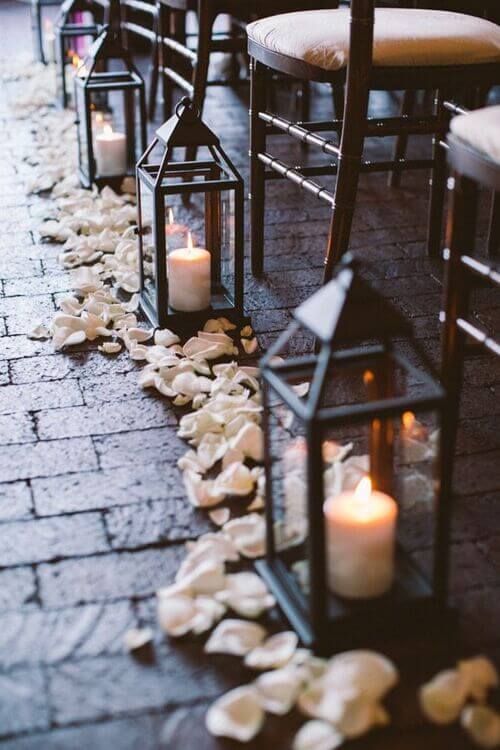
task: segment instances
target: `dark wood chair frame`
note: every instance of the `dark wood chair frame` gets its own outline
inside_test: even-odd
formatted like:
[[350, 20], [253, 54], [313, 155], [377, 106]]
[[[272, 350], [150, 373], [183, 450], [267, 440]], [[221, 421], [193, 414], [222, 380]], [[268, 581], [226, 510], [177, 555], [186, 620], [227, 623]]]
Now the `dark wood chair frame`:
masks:
[[[500, 63], [448, 66], [374, 67], [372, 63], [374, 0], [351, 0], [350, 51], [347, 67], [337, 71], [326, 71], [300, 60], [276, 53], [249, 39], [248, 50], [251, 58], [250, 145], [251, 170], [250, 179], [251, 247], [252, 270], [255, 275], [263, 274], [264, 239], [265, 184], [267, 180], [286, 178], [330, 205], [332, 209], [324, 272], [324, 282], [330, 279], [334, 265], [348, 249], [349, 240], [360, 174], [389, 170], [432, 169], [432, 181], [429, 212], [427, 245], [429, 255], [437, 257], [440, 251], [446, 176], [446, 155], [438, 145], [447, 133], [450, 113], [444, 105], [457, 88], [494, 85], [500, 81]], [[335, 86], [345, 85], [345, 104], [343, 118], [325, 122], [293, 123], [266, 110], [266, 82], [272, 70], [301, 80], [327, 82]], [[436, 92], [434, 112], [430, 115], [375, 118], [368, 117], [368, 98], [371, 90], [413, 90], [433, 88]], [[401, 159], [376, 162], [363, 160], [364, 138], [368, 138], [400, 135], [433, 134], [432, 159]], [[285, 134], [319, 148], [336, 162], [318, 167], [292, 167], [266, 152], [267, 136]], [[320, 175], [324, 176], [337, 175], [334, 193], [311, 178]], [[319, 133], [332, 130], [338, 134], [339, 143]]]
[[[149, 42], [151, 50], [149, 68], [149, 83], [148, 114], [149, 120], [154, 118], [154, 104], [158, 87], [159, 69], [159, 10], [156, 2], [148, 2], [144, 0], [121, 0], [121, 26], [125, 45], [130, 49], [129, 36], [135, 35]], [[145, 16], [150, 23], [144, 22]]]
[[[338, 0], [247, 0], [243, 2], [239, 0], [159, 0], [160, 72], [163, 85], [163, 116], [165, 120], [171, 115], [173, 102], [172, 95], [173, 85], [188, 94], [202, 113], [207, 86], [246, 83], [247, 79], [238, 77], [239, 71], [233, 66], [233, 75], [230, 79], [208, 80], [209, 59], [212, 52], [226, 52], [234, 54], [246, 53], [247, 43], [245, 31], [247, 22], [255, 18], [297, 10], [338, 7]], [[198, 28], [194, 50], [191, 35], [186, 34], [185, 16], [189, 10], [197, 12]], [[228, 14], [231, 18], [230, 33], [214, 32], [214, 23], [220, 14]], [[301, 93], [301, 113], [309, 115], [309, 88], [305, 83]], [[333, 92], [337, 111], [343, 107], [342, 89]], [[150, 104], [150, 116], [154, 118], [156, 93]]]
[[500, 164], [491, 160], [487, 155], [480, 153], [450, 133], [443, 149], [447, 151], [448, 163], [452, 171], [451, 203], [447, 223], [447, 245], [445, 249], [444, 324], [442, 343], [442, 381], [447, 393], [448, 441], [442, 446], [448, 455], [443, 458], [452, 468], [458, 422], [466, 342], [469, 338], [494, 355], [500, 356], [500, 342], [469, 320], [471, 291], [481, 282], [500, 288], [500, 267], [497, 245], [496, 250], [497, 258], [486, 260], [474, 257], [473, 252], [476, 223], [477, 187], [481, 185], [500, 195]]
[[[416, 8], [425, 8], [437, 10], [445, 10], [459, 12], [482, 17], [498, 23], [500, 18], [497, 0], [411, 0], [410, 6]], [[417, 90], [404, 91], [401, 103], [400, 114], [405, 115], [410, 115], [414, 113], [417, 101]], [[488, 91], [482, 89], [478, 91], [466, 92], [468, 100], [464, 102], [467, 106], [476, 107], [484, 106]], [[405, 157], [408, 142], [408, 137], [405, 133], [396, 138], [393, 154], [395, 160]], [[388, 183], [390, 187], [400, 187], [402, 172], [394, 171], [389, 174]], [[432, 91], [424, 91], [424, 102], [431, 95]], [[471, 95], [476, 100], [471, 102], [469, 98]]]

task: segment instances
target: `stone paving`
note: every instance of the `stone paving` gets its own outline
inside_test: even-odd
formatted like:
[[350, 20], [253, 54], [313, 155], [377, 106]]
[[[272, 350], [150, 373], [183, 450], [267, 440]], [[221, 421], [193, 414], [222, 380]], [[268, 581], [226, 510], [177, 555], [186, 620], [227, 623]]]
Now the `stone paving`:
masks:
[[[201, 639], [170, 643], [157, 633], [154, 659], [135, 659], [123, 653], [121, 638], [129, 627], [155, 623], [154, 590], [173, 579], [185, 542], [210, 528], [204, 516], [193, 511], [186, 501], [175, 462], [186, 446], [176, 436], [177, 413], [165, 401], [145, 393], [136, 385], [138, 366], [124, 354], [109, 359], [97, 351], [95, 342], [63, 354], [54, 353], [50, 344], [25, 338], [35, 319], [51, 318], [59, 294], [68, 288], [68, 278], [57, 265], [58, 246], [39, 243], [34, 216], [40, 199], [24, 197], [25, 168], [19, 162], [28, 133], [11, 120], [3, 94], [0, 100], [0, 653], [0, 736], [5, 750], [58, 750], [74, 748], [145, 750], [162, 747], [178, 750], [228, 748], [236, 745], [211, 739], [204, 727], [204, 711], [213, 698], [253, 676], [236, 658], [203, 655]], [[432, 643], [416, 644], [396, 655], [404, 679], [387, 704], [394, 720], [391, 728], [351, 743], [353, 749], [469, 748], [469, 743], [459, 730], [425, 727], [416, 708], [415, 687], [458, 654], [483, 652], [498, 660], [500, 656], [500, 530], [498, 525], [500, 490], [500, 368], [489, 356], [475, 354], [467, 360], [455, 484], [457, 504], [453, 535], [453, 594], [461, 615], [460, 646], [436, 649]], [[366, 261], [368, 276], [412, 321], [425, 349], [438, 361], [441, 268], [425, 257], [426, 175], [409, 175], [397, 192], [386, 189], [383, 175], [362, 180], [352, 244]], [[266, 276], [257, 282], [247, 273], [246, 306], [264, 349], [289, 321], [289, 311], [319, 285], [329, 211], [291, 186], [271, 186], [266, 226]], [[210, 89], [206, 115], [237, 164], [247, 176], [247, 92]], [[270, 719], [251, 747], [285, 749], [302, 719], [294, 713], [284, 719]], [[424, 566], [429, 559], [430, 527], [427, 518], [415, 520], [406, 540]], [[0, 12], [7, 28], [28, 44], [27, 8], [6, 2]], [[499, 326], [500, 299], [489, 291], [477, 292], [474, 306], [481, 323]], [[314, 93], [315, 116], [327, 116], [331, 100], [325, 92]], [[299, 148], [285, 143], [276, 150], [293, 162], [302, 158]], [[387, 152], [387, 144], [374, 143], [367, 151], [373, 157]], [[395, 103], [378, 97], [373, 108], [382, 112]], [[289, 91], [279, 92], [286, 104]]]

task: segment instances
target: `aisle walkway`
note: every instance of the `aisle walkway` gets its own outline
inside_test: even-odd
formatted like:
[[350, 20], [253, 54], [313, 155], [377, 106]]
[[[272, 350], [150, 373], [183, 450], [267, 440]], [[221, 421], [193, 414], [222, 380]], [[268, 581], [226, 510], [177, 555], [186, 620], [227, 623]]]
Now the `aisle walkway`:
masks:
[[[209, 750], [233, 745], [218, 743], [205, 733], [203, 715], [211, 698], [248, 679], [249, 673], [233, 657], [204, 657], [200, 641], [170, 643], [157, 634], [155, 663], [143, 663], [124, 654], [120, 638], [129, 627], [155, 623], [154, 589], [173, 580], [184, 542], [209, 528], [204, 518], [188, 506], [175, 462], [186, 446], [175, 435], [177, 416], [167, 403], [141, 391], [136, 382], [138, 367], [124, 354], [108, 359], [91, 343], [64, 354], [54, 353], [50, 344], [25, 338], [36, 319], [50, 319], [58, 298], [70, 285], [57, 263], [58, 246], [38, 243], [35, 217], [41, 199], [24, 196], [25, 167], [18, 161], [29, 139], [29, 127], [12, 121], [2, 91], [0, 101], [0, 464], [0, 728], [4, 750], [134, 749]], [[500, 369], [487, 356], [468, 360], [456, 481], [458, 498], [453, 547], [453, 590], [462, 615], [463, 650], [500, 656], [499, 520], [500, 478]], [[367, 261], [370, 278], [413, 322], [428, 353], [439, 356], [440, 270], [425, 258], [426, 177], [408, 177], [400, 191], [388, 191], [384, 177], [368, 177], [361, 186], [353, 243]], [[288, 186], [275, 185], [269, 191], [273, 207], [267, 215], [267, 276], [259, 283], [247, 274], [247, 307], [263, 349], [289, 321], [289, 310], [319, 285], [328, 217], [327, 209]], [[449, 657], [416, 652], [398, 661], [405, 676], [404, 686], [388, 701], [395, 727], [349, 746], [381, 750], [469, 748], [461, 732], [423, 727], [416, 708], [415, 686]], [[247, 101], [228, 89], [210, 89], [206, 116], [241, 169], [247, 173]], [[285, 750], [301, 718], [294, 714], [284, 720], [270, 719], [254, 748]], [[26, 46], [27, 6], [6, 2], [0, 10], [0, 26], [5, 19], [9, 48]], [[426, 516], [419, 516], [408, 541], [424, 565], [428, 559], [430, 527]], [[478, 318], [499, 322], [500, 304], [489, 291], [478, 295]], [[329, 95], [315, 96], [318, 119], [328, 115]], [[301, 158], [299, 149], [286, 146], [289, 161]], [[386, 99], [377, 99], [375, 107], [387, 107]], [[373, 156], [383, 147], [379, 144], [369, 152]]]

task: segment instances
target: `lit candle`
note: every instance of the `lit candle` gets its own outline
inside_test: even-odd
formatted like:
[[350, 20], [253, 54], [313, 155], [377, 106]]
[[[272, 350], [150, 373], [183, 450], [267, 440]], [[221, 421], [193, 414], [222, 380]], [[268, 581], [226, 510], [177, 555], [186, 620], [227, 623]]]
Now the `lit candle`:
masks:
[[56, 60], [55, 35], [53, 29], [53, 25], [52, 20], [46, 19], [44, 26], [44, 36], [46, 43], [46, 53], [48, 62], [54, 63]]
[[169, 305], [175, 310], [187, 312], [206, 309], [210, 305], [211, 293], [211, 255], [206, 249], [194, 247], [190, 231], [188, 232], [187, 247], [173, 250], [169, 253], [167, 261], [169, 292]]
[[127, 170], [127, 158], [126, 137], [124, 133], [114, 132], [110, 124], [105, 124], [101, 132], [97, 133], [95, 137], [95, 157], [98, 176], [108, 176], [123, 175]]
[[334, 497], [330, 497], [325, 503], [324, 508], [326, 528], [328, 571], [328, 583], [332, 592], [349, 599], [361, 599], [377, 597], [387, 592], [392, 586], [394, 575], [395, 530], [397, 515], [397, 504], [388, 494], [377, 491], [372, 491], [370, 478], [364, 477], [354, 491], [345, 491]]
[[92, 125], [95, 132], [97, 133], [102, 131], [107, 123], [104, 116], [104, 113], [100, 111], [92, 111]]
[[73, 73], [79, 77], [82, 78], [86, 77], [88, 73], [88, 70], [82, 59], [80, 58], [78, 54], [74, 54], [72, 58], [72, 63]]
[[402, 414], [401, 440], [402, 454], [405, 462], [410, 463], [424, 461], [432, 455], [433, 449], [429, 442], [429, 433], [427, 428], [417, 420], [412, 412], [409, 411]]
[[167, 222], [165, 228], [165, 233], [167, 237], [186, 232], [186, 226], [178, 223], [175, 221], [174, 216], [173, 208], [168, 206], [167, 211]]

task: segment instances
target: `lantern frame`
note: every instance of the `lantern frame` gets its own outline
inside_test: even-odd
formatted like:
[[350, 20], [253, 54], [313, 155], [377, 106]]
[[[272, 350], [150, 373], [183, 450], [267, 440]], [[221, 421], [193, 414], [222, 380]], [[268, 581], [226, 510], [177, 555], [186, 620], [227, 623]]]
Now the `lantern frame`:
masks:
[[[135, 177], [135, 165], [139, 154], [144, 151], [146, 144], [146, 102], [144, 81], [133, 61], [131, 53], [122, 45], [120, 31], [110, 26], [104, 26], [92, 45], [84, 61], [86, 75], [80, 76], [76, 75], [74, 80], [77, 134], [79, 161], [79, 175], [82, 185], [87, 188], [94, 184], [100, 187], [107, 184], [119, 190], [124, 177]], [[125, 173], [114, 175], [100, 175], [97, 171], [96, 161], [94, 154], [92, 117], [92, 96], [101, 94], [105, 99], [110, 92], [122, 92], [127, 98], [125, 103], [125, 128], [127, 151], [127, 167]], [[113, 60], [123, 62], [124, 69], [118, 71], [108, 70], [108, 63]], [[84, 159], [81, 129], [83, 119], [87, 153]]]
[[[157, 130], [154, 138], [139, 161], [136, 169], [141, 290], [140, 294], [141, 308], [154, 327], [172, 327], [176, 330], [189, 331], [201, 326], [210, 317], [225, 317], [241, 325], [250, 320], [243, 314], [244, 280], [244, 182], [237, 169], [222, 148], [219, 139], [201, 119], [199, 111], [187, 96], [177, 104], [174, 115]], [[198, 311], [179, 311], [169, 307], [165, 206], [166, 196], [180, 196], [185, 207], [189, 208], [193, 196], [200, 193], [205, 194], [204, 210], [205, 228], [205, 247], [211, 254], [211, 302], [208, 308]], [[221, 195], [223, 191], [233, 198], [233, 236], [230, 247], [233, 264], [233, 293], [224, 285], [222, 277], [221, 230]], [[145, 240], [147, 229], [144, 219], [143, 189], [151, 195], [153, 208], [152, 236], [154, 251], [155, 301], [148, 292], [144, 264], [146, 256]], [[192, 149], [198, 151], [204, 147], [208, 150], [210, 157], [187, 161], [173, 161], [174, 149]], [[162, 149], [161, 158], [150, 163], [150, 156], [158, 146]], [[176, 178], [176, 183], [168, 182]]]
[[[266, 556], [254, 564], [268, 585], [285, 615], [305, 645], [324, 655], [358, 645], [378, 644], [385, 639], [444, 628], [448, 637], [455, 622], [455, 612], [448, 604], [449, 547], [451, 515], [451, 464], [453, 457], [446, 447], [451, 428], [447, 394], [434, 368], [412, 334], [410, 325], [376, 292], [359, 279], [354, 259], [350, 255], [338, 266], [335, 278], [296, 310], [293, 321], [261, 360], [264, 446], [266, 487]], [[349, 600], [330, 592], [327, 581], [326, 528], [323, 508], [325, 500], [322, 447], [325, 429], [370, 423], [370, 474], [375, 488], [390, 493], [393, 467], [392, 442], [392, 420], [410, 410], [433, 411], [439, 418], [441, 432], [437, 460], [439, 487], [436, 491], [433, 574], [430, 581], [396, 540], [394, 584], [388, 593], [373, 599]], [[307, 597], [295, 576], [276, 551], [272, 445], [270, 436], [273, 408], [271, 394], [275, 394], [304, 426], [307, 449], [306, 481], [308, 532], [305, 555], [309, 563], [309, 588]], [[352, 364], [382, 375], [397, 366], [404, 374], [418, 375], [423, 385], [422, 393], [413, 395], [393, 395], [390, 378], [381, 378], [366, 402], [324, 407], [320, 405], [322, 391], [331, 369]], [[361, 339], [374, 341], [375, 327], [384, 331], [373, 344], [344, 347], [352, 338], [352, 330], [345, 340], [338, 324], [354, 287], [358, 289], [360, 301], [376, 303], [378, 312], [370, 321]], [[316, 353], [283, 360], [278, 356], [288, 342], [302, 327], [312, 332], [316, 339]], [[303, 378], [312, 367], [314, 371], [307, 402], [300, 398], [286, 381]], [[418, 369], [407, 355], [397, 350], [394, 343], [403, 340], [425, 369]]]
[[[58, 17], [54, 26], [54, 31], [56, 43], [57, 89], [61, 108], [67, 108], [69, 104], [69, 93], [66, 81], [67, 47], [68, 40], [80, 37], [89, 36], [94, 40], [99, 34], [102, 26], [96, 22], [89, 24], [76, 23], [71, 20], [74, 13], [89, 11], [95, 16], [95, 7], [87, 0], [64, 0], [61, 5]], [[103, 22], [107, 23], [107, 11], [103, 10]]]

